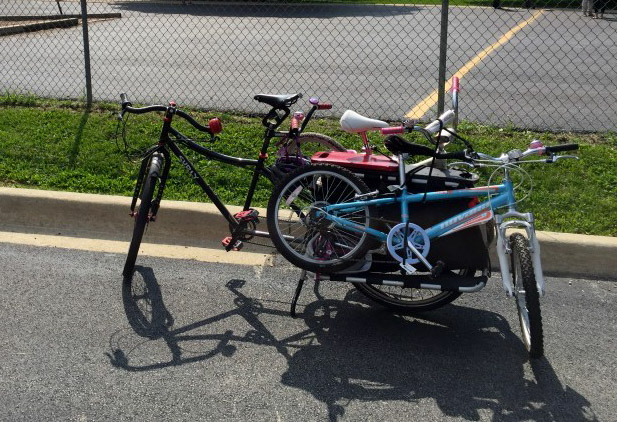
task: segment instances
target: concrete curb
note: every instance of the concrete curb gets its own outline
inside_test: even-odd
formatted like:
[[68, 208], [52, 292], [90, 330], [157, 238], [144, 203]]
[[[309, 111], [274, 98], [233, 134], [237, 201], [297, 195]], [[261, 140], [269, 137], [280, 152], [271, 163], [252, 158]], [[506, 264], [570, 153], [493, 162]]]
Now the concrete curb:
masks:
[[[72, 15], [32, 16], [0, 16], [0, 36], [4, 36], [13, 35], [21, 33], [60, 28], [65, 28], [77, 26], [82, 16], [80, 15], [70, 14]], [[121, 18], [121, 13], [105, 13], [101, 14], [88, 14], [88, 19], [106, 19]], [[23, 21], [38, 21], [33, 23], [20, 23]], [[11, 22], [21, 22], [12, 25]]]
[[[69, 18], [76, 18], [81, 19], [83, 15], [79, 14], [66, 14], [62, 15], [20, 15], [4, 16], [0, 16], [0, 22], [23, 21], [57, 20]], [[87, 19], [105, 19], [120, 18], [122, 17], [121, 13], [91, 13], [87, 14]]]
[[[127, 197], [85, 194], [0, 187], [0, 230], [28, 233], [51, 234], [99, 239], [131, 241], [133, 221], [128, 215], [131, 199]], [[538, 238], [541, 244], [543, 268], [547, 275], [610, 279], [617, 280], [617, 238], [548, 232], [538, 232]], [[220, 247], [220, 240], [229, 234], [227, 223], [212, 204], [164, 200], [156, 222], [148, 232], [148, 242], [203, 247]], [[242, 207], [230, 207], [232, 213], [240, 211]], [[260, 209], [260, 215], [265, 216], [265, 210]], [[493, 255], [492, 263], [498, 262]], [[247, 249], [255, 250], [251, 245]]]
[[0, 27], [0, 36], [12, 35], [22, 33], [57, 28], [63, 28], [75, 26], [79, 25], [79, 20], [76, 18], [68, 18], [64, 19], [43, 20], [39, 22], [28, 24], [21, 24], [4, 26]]

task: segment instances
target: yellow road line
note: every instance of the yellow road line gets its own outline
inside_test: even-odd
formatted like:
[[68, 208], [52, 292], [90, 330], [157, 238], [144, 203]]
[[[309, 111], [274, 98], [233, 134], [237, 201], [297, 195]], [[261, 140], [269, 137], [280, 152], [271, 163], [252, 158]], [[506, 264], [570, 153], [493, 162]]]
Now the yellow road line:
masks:
[[[487, 47], [479, 53], [454, 74], [453, 76], [458, 76], [460, 80], [466, 74], [495, 50], [507, 42], [518, 32], [526, 26], [538, 19], [543, 14], [544, 10], [538, 10], [529, 18], [507, 32], [495, 43]], [[420, 119], [438, 102], [438, 90], [435, 90], [406, 114], [406, 117], [412, 119]], [[452, 77], [446, 83], [445, 87], [446, 91], [450, 90], [452, 82]]]
[[[190, 247], [171, 245], [142, 243], [139, 254], [141, 256], [194, 260], [202, 262], [221, 263], [255, 266], [262, 266], [270, 261], [270, 254], [243, 252], [226, 252], [222, 249], [217, 249]], [[52, 247], [106, 253], [127, 254], [129, 243], [125, 241], [102, 240], [49, 235], [16, 233], [10, 232], [0, 232], [0, 243], [19, 244], [41, 247]]]

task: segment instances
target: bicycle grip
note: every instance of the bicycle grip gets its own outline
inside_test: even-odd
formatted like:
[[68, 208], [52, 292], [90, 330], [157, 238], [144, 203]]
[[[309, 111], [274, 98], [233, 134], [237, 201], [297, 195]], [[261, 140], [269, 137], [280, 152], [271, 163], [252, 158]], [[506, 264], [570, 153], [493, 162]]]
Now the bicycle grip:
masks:
[[456, 76], [454, 76], [452, 80], [452, 89], [451, 87], [452, 92], [454, 92], [458, 93], [460, 88], [459, 85], [459, 78]]
[[300, 125], [300, 120], [297, 118], [292, 116], [290, 124], [292, 130], [294, 130], [298, 129]]
[[128, 99], [128, 95], [125, 93], [121, 93], [120, 95], [121, 103], [123, 108], [126, 106], [130, 106], [131, 104], [130, 100]]
[[454, 119], [455, 115], [454, 110], [448, 110], [441, 115], [440, 115], [438, 119], [432, 122], [424, 128], [428, 132], [432, 134], [436, 132], [440, 129], [440, 119], [444, 128]]
[[317, 109], [320, 110], [330, 109], [332, 108], [332, 104], [330, 103], [322, 103], [317, 105]]
[[398, 127], [393, 127], [381, 128], [380, 130], [382, 135], [400, 134], [405, 132], [405, 127], [403, 126], [396, 126]]
[[553, 153], [556, 152], [567, 151], [578, 150], [579, 148], [579, 144], [562, 144], [564, 145], [546, 146], [544, 151]]
[[442, 159], [456, 159], [464, 161], [469, 161], [469, 158], [466, 156], [465, 151], [459, 151], [455, 152], [438, 154], [435, 154], [435, 158]]

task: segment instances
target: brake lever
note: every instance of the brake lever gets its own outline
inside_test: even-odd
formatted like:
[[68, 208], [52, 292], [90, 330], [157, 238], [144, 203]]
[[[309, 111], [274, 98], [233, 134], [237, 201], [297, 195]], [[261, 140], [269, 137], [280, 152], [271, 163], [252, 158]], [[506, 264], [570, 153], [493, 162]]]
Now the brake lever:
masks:
[[572, 155], [553, 155], [545, 160], [548, 163], [553, 163], [557, 161], [559, 159], [566, 158], [570, 158], [578, 160], [579, 158], [578, 156]]
[[468, 166], [472, 168], [477, 168], [481, 166], [475, 163], [462, 161], [460, 162], [456, 162], [450, 163], [448, 164], [448, 168], [456, 167], [457, 166], [464, 165]]

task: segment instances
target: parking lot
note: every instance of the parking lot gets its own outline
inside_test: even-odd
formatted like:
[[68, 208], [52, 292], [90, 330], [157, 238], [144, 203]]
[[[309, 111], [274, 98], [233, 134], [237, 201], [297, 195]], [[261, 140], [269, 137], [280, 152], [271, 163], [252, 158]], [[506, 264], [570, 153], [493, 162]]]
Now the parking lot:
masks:
[[148, 420], [410, 420], [612, 420], [615, 411], [616, 314], [614, 306], [617, 288], [614, 282], [550, 278], [543, 306], [547, 358], [529, 363], [519, 335], [515, 304], [505, 298], [498, 277], [479, 293], [464, 295], [451, 305], [416, 318], [398, 316], [372, 305], [347, 285], [322, 283], [316, 293], [309, 282], [300, 299], [297, 320], [287, 314], [298, 273], [279, 260], [264, 266], [227, 265], [142, 257], [135, 281], [135, 298], [123, 291], [119, 275], [124, 255], [0, 244], [0, 262], [4, 272], [0, 283], [3, 363], [0, 367], [3, 420]]
[[[119, 92], [127, 92], [139, 102], [165, 102], [173, 98], [179, 104], [214, 109], [261, 111], [251, 97], [258, 92], [302, 92], [334, 103], [333, 117], [350, 108], [375, 118], [400, 119], [420, 104], [424, 104], [418, 117], [433, 118], [436, 99], [428, 99], [437, 87], [440, 7], [377, 5], [265, 5], [185, 4], [138, 2], [90, 3], [89, 13], [121, 13], [122, 18], [92, 22], [89, 31], [94, 99], [117, 101]], [[614, 47], [617, 40], [616, 21], [611, 13], [602, 20], [583, 19], [579, 10], [472, 8], [450, 7], [447, 78], [458, 73], [461, 77], [461, 118], [479, 122], [556, 130], [613, 130], [617, 121], [617, 80]], [[85, 88], [81, 26], [0, 38], [0, 52], [5, 58], [0, 65], [0, 90], [27, 90], [48, 97], [83, 97]], [[57, 13], [54, 2], [8, 2], [0, 4], [0, 15], [22, 10]], [[78, 2], [66, 2], [65, 13], [80, 13]]]

